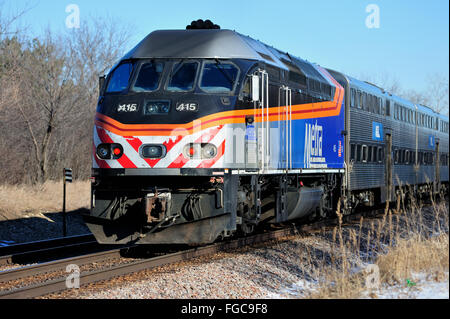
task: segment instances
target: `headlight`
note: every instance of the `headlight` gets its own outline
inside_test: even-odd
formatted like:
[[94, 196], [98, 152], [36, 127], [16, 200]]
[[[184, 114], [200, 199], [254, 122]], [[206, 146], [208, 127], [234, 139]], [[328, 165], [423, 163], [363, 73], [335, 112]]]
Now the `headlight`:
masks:
[[145, 102], [144, 113], [145, 115], [166, 114], [168, 114], [170, 110], [170, 101], [147, 101]]
[[158, 109], [157, 105], [151, 104], [149, 105], [147, 105], [147, 107], [146, 112], [150, 114], [153, 113], [158, 113]]
[[111, 159], [111, 151], [110, 144], [100, 144], [97, 148], [97, 152], [96, 150], [97, 155], [99, 158], [104, 160]]
[[203, 143], [203, 144], [192, 143], [185, 145], [183, 153], [185, 157], [191, 159], [209, 159], [214, 158], [217, 154], [217, 147], [212, 144]]
[[217, 148], [212, 144], [202, 144], [202, 152], [203, 158], [209, 158], [207, 159], [214, 158], [217, 154]]
[[142, 149], [142, 156], [145, 158], [161, 158], [165, 156], [166, 150], [165, 146], [161, 145], [144, 145]]

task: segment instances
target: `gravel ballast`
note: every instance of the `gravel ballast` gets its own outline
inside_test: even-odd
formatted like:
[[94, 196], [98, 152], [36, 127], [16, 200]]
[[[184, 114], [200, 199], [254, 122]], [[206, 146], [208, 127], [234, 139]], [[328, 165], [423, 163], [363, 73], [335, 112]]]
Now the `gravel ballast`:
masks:
[[305, 245], [312, 245], [317, 240], [313, 237], [305, 238], [297, 236], [281, 242], [271, 243], [268, 247], [244, 248], [236, 252], [227, 252], [161, 267], [114, 279], [107, 282], [69, 291], [56, 295], [47, 296], [46, 298], [115, 299], [253, 299], [276, 298], [297, 298], [303, 294], [302, 288], [292, 289], [295, 283], [310, 277], [312, 269], [310, 263], [305, 262], [309, 257], [310, 250], [305, 249]]
[[[327, 228], [313, 232], [304, 233], [277, 241], [266, 242], [259, 245], [242, 248], [236, 251], [219, 253], [212, 256], [193, 259], [120, 277], [101, 283], [66, 291], [58, 295], [46, 296], [46, 298], [114, 299], [248, 299], [281, 298], [304, 298], [313, 297], [315, 290], [322, 288], [329, 266], [338, 267], [341, 256], [335, 228]], [[374, 262], [378, 254], [383, 254], [390, 244], [390, 236], [380, 236], [380, 245], [367, 244], [367, 234], [374, 236], [373, 231], [382, 220], [366, 219], [362, 222], [345, 226], [343, 236], [344, 243], [350, 242], [351, 234], [358, 234], [359, 250], [349, 252], [344, 258], [353, 265], [352, 267], [357, 271]], [[432, 227], [424, 229], [432, 234], [434, 226], [433, 217], [436, 213], [425, 208], [421, 222]], [[409, 226], [399, 223], [400, 231], [409, 229]], [[448, 234], [448, 225], [443, 226], [444, 232]]]

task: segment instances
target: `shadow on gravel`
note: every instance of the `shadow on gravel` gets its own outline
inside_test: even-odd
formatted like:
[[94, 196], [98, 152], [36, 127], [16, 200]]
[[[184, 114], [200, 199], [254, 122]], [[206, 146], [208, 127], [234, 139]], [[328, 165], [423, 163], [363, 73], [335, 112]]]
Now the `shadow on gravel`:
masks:
[[[63, 216], [62, 212], [48, 212], [44, 213], [30, 213], [27, 217], [11, 220], [0, 221], [0, 245], [15, 244], [35, 241], [61, 237], [63, 236]], [[86, 234], [90, 233], [82, 218], [82, 214], [90, 213], [88, 209], [83, 208], [67, 212], [66, 211], [67, 232], [67, 236]], [[27, 215], [26, 211], [23, 215]]]

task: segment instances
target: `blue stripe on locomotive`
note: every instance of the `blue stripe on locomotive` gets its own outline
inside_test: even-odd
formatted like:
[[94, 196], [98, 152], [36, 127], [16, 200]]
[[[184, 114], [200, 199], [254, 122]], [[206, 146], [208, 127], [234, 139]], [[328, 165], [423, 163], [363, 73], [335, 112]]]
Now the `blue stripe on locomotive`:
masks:
[[[327, 168], [340, 169], [344, 168], [345, 153], [345, 148], [344, 137], [342, 133], [345, 129], [345, 111], [344, 98], [339, 116], [292, 120], [292, 169], [307, 168]], [[281, 169], [287, 169], [286, 156], [285, 122], [271, 122], [271, 131], [280, 129], [278, 145], [272, 145], [273, 150], [279, 149], [279, 152], [271, 152], [271, 167]], [[277, 142], [272, 139], [272, 143]]]

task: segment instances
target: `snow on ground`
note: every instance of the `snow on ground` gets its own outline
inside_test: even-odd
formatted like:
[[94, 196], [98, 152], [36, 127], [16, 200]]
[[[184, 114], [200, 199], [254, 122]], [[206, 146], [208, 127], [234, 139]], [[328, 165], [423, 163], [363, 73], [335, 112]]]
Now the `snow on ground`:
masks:
[[316, 291], [319, 283], [305, 280], [300, 280], [288, 287], [284, 287], [280, 289], [278, 293], [271, 293], [267, 295], [267, 299], [275, 299], [296, 298], [304, 298], [312, 292]]
[[410, 280], [402, 285], [398, 285], [386, 287], [382, 287], [379, 291], [374, 291], [373, 297], [381, 299], [449, 299], [449, 273], [447, 272], [443, 281], [437, 282], [425, 274], [413, 274]]
[[[361, 298], [366, 299], [449, 299], [449, 274], [448, 271], [442, 281], [437, 282], [429, 276], [423, 273], [417, 274], [413, 274], [411, 279], [403, 284], [398, 284], [393, 286], [383, 285], [380, 289], [368, 290], [364, 292]], [[301, 280], [290, 286], [280, 289], [278, 293], [272, 293], [267, 296], [268, 299], [300, 298], [306, 297], [312, 292], [317, 291], [318, 287], [317, 282], [312, 282], [305, 280]]]

